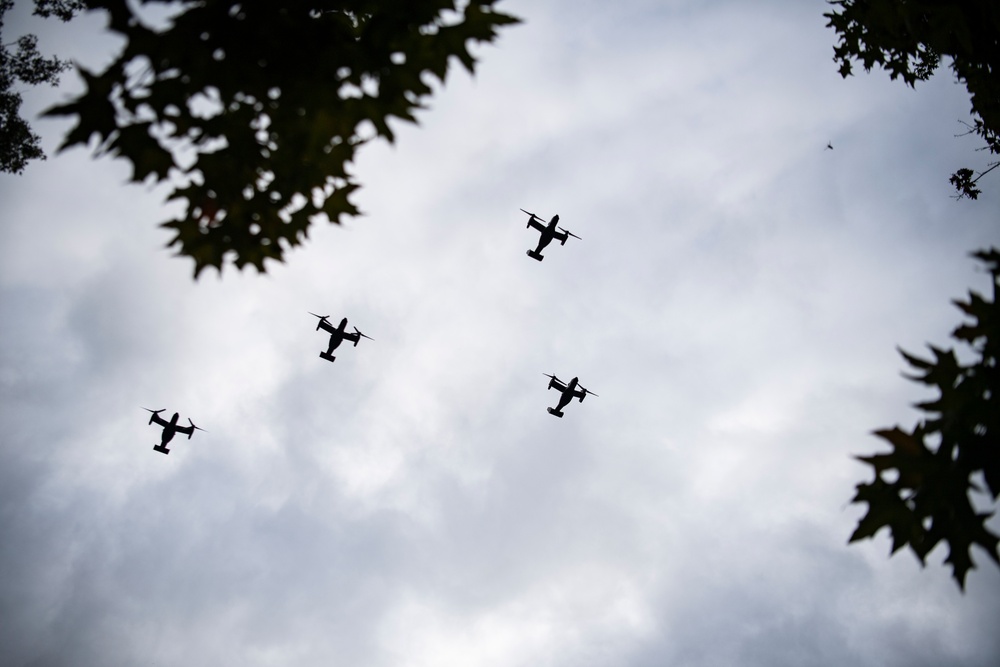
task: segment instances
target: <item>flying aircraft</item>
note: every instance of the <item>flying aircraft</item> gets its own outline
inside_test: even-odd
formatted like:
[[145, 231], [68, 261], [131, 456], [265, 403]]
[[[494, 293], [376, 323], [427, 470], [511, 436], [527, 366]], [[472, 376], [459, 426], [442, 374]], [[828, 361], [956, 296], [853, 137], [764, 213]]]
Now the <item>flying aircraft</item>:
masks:
[[520, 208], [520, 210], [530, 216], [526, 227], [532, 227], [541, 233], [538, 244], [535, 250], [528, 250], [527, 255], [539, 261], [544, 259], [540, 252], [553, 240], [558, 240], [563, 246], [570, 236], [579, 239], [582, 238], [564, 229], [556, 226], [560, 217], [556, 215], [546, 224], [535, 214]]
[[146, 408], [142, 408], [152, 413], [150, 419], [149, 424], [155, 423], [163, 428], [161, 436], [161, 443], [158, 445], [154, 445], [153, 449], [164, 454], [169, 454], [169, 449], [165, 446], [169, 443], [176, 433], [187, 434], [189, 441], [193, 434], [194, 430], [205, 430], [194, 425], [190, 418], [188, 420], [190, 425], [186, 427], [177, 425], [179, 414], [175, 412], [169, 422], [160, 417], [158, 414], [166, 409], [154, 410]]
[[332, 352], [345, 340], [351, 341], [356, 348], [361, 337], [373, 340], [372, 338], [362, 333], [354, 326], [354, 333], [346, 332], [347, 318], [343, 318], [338, 327], [334, 327], [328, 320], [329, 316], [321, 316], [310, 312], [309, 314], [320, 319], [317, 325], [317, 330], [322, 329], [330, 334], [330, 339], [328, 348], [326, 352], [321, 352], [319, 356], [333, 363], [336, 357], [332, 356]]
[[578, 378], [574, 377], [569, 383], [564, 383], [554, 375], [546, 374], [542, 374], [551, 378], [547, 389], [555, 388], [562, 393], [555, 408], [546, 408], [549, 413], [560, 418], [564, 416], [562, 410], [574, 398], [578, 398], [581, 403], [587, 394], [598, 396], [597, 394], [588, 390], [579, 384]]

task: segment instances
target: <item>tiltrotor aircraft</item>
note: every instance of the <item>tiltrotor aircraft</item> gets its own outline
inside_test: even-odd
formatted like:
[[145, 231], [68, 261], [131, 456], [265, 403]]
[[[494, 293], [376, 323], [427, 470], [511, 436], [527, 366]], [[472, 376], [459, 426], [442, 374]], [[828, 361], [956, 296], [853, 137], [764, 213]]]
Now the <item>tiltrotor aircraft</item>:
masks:
[[553, 240], [557, 240], [564, 246], [569, 237], [580, 239], [580, 237], [564, 229], [556, 226], [559, 220], [559, 215], [553, 216], [549, 223], [545, 224], [536, 214], [520, 209], [523, 212], [529, 215], [527, 227], [533, 228], [540, 232], [540, 236], [537, 247], [533, 250], [528, 250], [527, 255], [539, 261], [544, 259], [540, 252]]
[[547, 389], [556, 389], [562, 393], [555, 408], [548, 407], [547, 411], [551, 414], [560, 418], [564, 416], [562, 410], [572, 399], [577, 398], [581, 403], [587, 394], [598, 396], [597, 394], [588, 390], [579, 384], [578, 378], [574, 377], [569, 383], [565, 383], [560, 380], [554, 375], [543, 374], [551, 378]]
[[195, 426], [189, 417], [189, 426], [178, 426], [179, 413], [175, 412], [169, 422], [160, 417], [158, 414], [166, 409], [154, 410], [146, 408], [142, 408], [152, 413], [150, 418], [149, 425], [154, 423], [163, 428], [161, 436], [161, 441], [159, 445], [154, 445], [153, 449], [164, 454], [169, 454], [169, 450], [166, 445], [170, 442], [176, 433], [187, 435], [190, 440], [195, 430], [205, 430]]
[[317, 325], [317, 330], [322, 329], [330, 334], [330, 338], [328, 348], [326, 352], [320, 352], [319, 356], [331, 362], [335, 361], [335, 357], [331, 353], [345, 340], [351, 341], [356, 348], [362, 336], [363, 337], [373, 341], [370, 337], [362, 333], [355, 327], [353, 333], [347, 332], [346, 328], [348, 321], [346, 317], [342, 319], [338, 327], [334, 327], [328, 320], [329, 316], [321, 316], [310, 312], [309, 314], [320, 319]]

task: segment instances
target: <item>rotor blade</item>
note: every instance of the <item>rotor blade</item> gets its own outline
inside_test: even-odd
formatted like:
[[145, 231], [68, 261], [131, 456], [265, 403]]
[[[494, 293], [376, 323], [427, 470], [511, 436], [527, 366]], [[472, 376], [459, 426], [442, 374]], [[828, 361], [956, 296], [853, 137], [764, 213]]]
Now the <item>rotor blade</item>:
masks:
[[311, 312], [307, 311], [309, 314], [320, 319], [320, 320], [324, 320], [329, 319], [330, 315], [325, 316], [321, 316]]
[[571, 236], [580, 240], [582, 240], [582, 238], [578, 236], [567, 230], [560, 227], [559, 229], [563, 232], [570, 236]]
[[148, 411], [154, 414], [156, 414], [160, 412], [163, 412], [165, 409], [154, 410], [146, 408], [139, 406], [143, 409]]
[[374, 340], [374, 339], [361, 332], [355, 327], [354, 328], [355, 333], [361, 336], [370, 340]]
[[600, 396], [591, 391], [586, 389], [587, 388], [580, 387], [586, 394], [590, 394], [596, 396], [594, 397], [598, 397]]
[[557, 376], [551, 374], [543, 373], [543, 375], [551, 378], [554, 379], [558, 380]]
[[204, 429], [195, 425], [189, 417], [188, 419], [189, 423], [191, 427], [197, 430], [200, 430], [207, 433], [208, 432]]

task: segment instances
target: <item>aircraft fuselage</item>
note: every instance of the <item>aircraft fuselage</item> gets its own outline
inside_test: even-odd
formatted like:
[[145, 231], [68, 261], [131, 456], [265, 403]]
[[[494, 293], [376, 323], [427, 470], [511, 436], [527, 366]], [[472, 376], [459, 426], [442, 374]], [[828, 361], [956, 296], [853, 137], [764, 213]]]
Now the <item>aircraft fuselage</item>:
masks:
[[163, 428], [161, 436], [161, 442], [160, 446], [163, 447], [172, 440], [177, 431], [177, 423], [179, 419], [179, 413], [175, 412], [170, 420]]

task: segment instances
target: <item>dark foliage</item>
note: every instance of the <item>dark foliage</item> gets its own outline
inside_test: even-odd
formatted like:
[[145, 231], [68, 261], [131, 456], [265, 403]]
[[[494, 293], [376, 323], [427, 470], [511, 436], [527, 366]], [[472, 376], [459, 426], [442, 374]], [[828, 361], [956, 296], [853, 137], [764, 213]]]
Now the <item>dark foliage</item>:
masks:
[[[950, 546], [947, 561], [959, 586], [963, 588], [968, 570], [974, 567], [970, 552], [972, 545], [979, 545], [999, 566], [998, 539], [985, 525], [994, 512], [977, 512], [970, 499], [974, 493], [996, 504], [1000, 491], [1000, 309], [997, 298], [1000, 293], [1000, 252], [994, 249], [973, 254], [987, 266], [993, 278], [993, 302], [971, 291], [967, 300], [953, 302], [973, 321], [960, 325], [951, 336], [974, 351], [975, 360], [967, 364], [960, 363], [954, 351], [929, 346], [934, 359], [925, 359], [900, 351], [916, 374], [908, 378], [937, 389], [938, 398], [915, 405], [928, 416], [909, 433], [896, 427], [874, 433], [892, 446], [892, 452], [858, 458], [874, 469], [875, 480], [858, 486], [853, 502], [868, 504], [868, 509], [849, 541], [871, 537], [881, 528], [887, 526], [891, 532], [893, 553], [907, 544], [923, 564], [928, 553], [942, 540]], [[985, 484], [985, 490], [976, 482], [980, 477]]]
[[[17, 89], [18, 84], [34, 85], [45, 84], [57, 85], [60, 73], [70, 65], [56, 58], [44, 58], [37, 50], [37, 38], [33, 35], [26, 35], [8, 44], [2, 40], [4, 14], [13, 7], [13, 0], [0, 0], [0, 172], [21, 173], [29, 160], [44, 159], [44, 154], [40, 146], [40, 140], [20, 114], [22, 98]], [[38, 0], [38, 5], [47, 5], [47, 7], [36, 6], [35, 13], [43, 16], [54, 15], [67, 21], [83, 3], [71, 0]]]
[[35, 14], [44, 17], [54, 16], [63, 21], [67, 21], [74, 17], [77, 13], [86, 9], [87, 5], [86, 0], [35, 0]]
[[[312, 221], [324, 218], [339, 224], [341, 216], [359, 215], [349, 196], [358, 188], [347, 168], [358, 147], [378, 135], [393, 141], [389, 118], [415, 122], [414, 113], [432, 90], [431, 77], [443, 82], [453, 56], [472, 74], [475, 62], [467, 43], [494, 41], [499, 27], [518, 20], [493, 9], [496, 0], [474, 0], [460, 5], [452, 0], [314, 0], [301, 2], [209, 0], [186, 3], [164, 30], [148, 27], [125, 0], [93, 0], [87, 6], [108, 11], [111, 30], [125, 38], [124, 51], [101, 73], [80, 70], [87, 89], [80, 97], [46, 112], [51, 116], [75, 116], [78, 120], [60, 148], [89, 144], [96, 134], [96, 153], [123, 157], [133, 165], [133, 181], [169, 181], [176, 186], [170, 198], [187, 202], [186, 215], [163, 224], [176, 233], [169, 243], [195, 262], [195, 276], [208, 266], [220, 268], [231, 259], [239, 268], [249, 264], [264, 272], [266, 259], [282, 260], [287, 249], [302, 242]], [[142, 0], [139, 6], [171, 4]]]
[[[912, 87], [919, 80], [926, 80], [938, 67], [943, 57], [948, 57], [957, 79], [965, 84], [971, 96], [972, 132], [982, 138], [991, 153], [1000, 155], [1000, 5], [997, 0], [829, 0], [839, 8], [824, 15], [840, 38], [834, 52], [834, 59], [840, 66], [840, 74], [845, 77], [851, 74], [853, 61], [860, 61], [867, 72], [877, 65], [888, 71], [892, 79], [900, 78]], [[977, 198], [981, 191], [976, 188], [972, 169], [962, 168], [949, 178], [961, 197]]]

